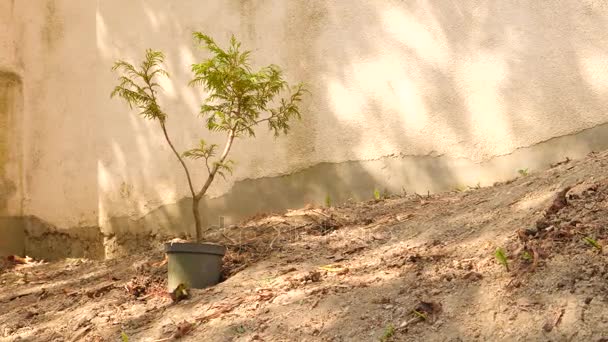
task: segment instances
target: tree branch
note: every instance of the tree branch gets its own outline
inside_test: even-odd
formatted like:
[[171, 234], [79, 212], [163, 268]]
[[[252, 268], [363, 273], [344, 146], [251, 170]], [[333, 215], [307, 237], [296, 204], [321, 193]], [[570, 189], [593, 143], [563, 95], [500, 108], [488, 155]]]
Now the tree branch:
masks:
[[182, 166], [186, 174], [188, 185], [193, 198], [196, 196], [196, 193], [193, 186], [189, 170], [186, 164], [181, 156], [177, 151], [171, 141], [168, 135], [164, 121], [161, 120], [160, 122], [162, 130], [164, 134], [166, 140], [171, 149], [172, 150]]
[[198, 199], [202, 198], [202, 197], [206, 192], [211, 184], [220, 166], [225, 160], [228, 154], [233, 143], [234, 139], [236, 135], [235, 128], [231, 128], [229, 132], [227, 139], [226, 144], [218, 162], [216, 162], [209, 174], [209, 175], [205, 183], [201, 189], [196, 195]]
[[205, 157], [205, 165], [209, 175], [210, 173], [211, 175], [211, 169], [210, 169], [208, 161], [209, 161], [209, 157]]
[[272, 115], [266, 118], [255, 121], [249, 125], [245, 126], [241, 126], [243, 127], [237, 131], [236, 130], [236, 134], [238, 134], [247, 130], [251, 128], [252, 127], [256, 126], [260, 123], [265, 122], [263, 121], [268, 121], [274, 117], [274, 115]]
[[[183, 159], [179, 153], [175, 148], [168, 134], [166, 127], [164, 118], [160, 118], [159, 121], [165, 138], [168, 144], [175, 155], [178, 159], [184, 170], [186, 174], [188, 185], [191, 193], [194, 199], [196, 195], [192, 182], [189, 170], [186, 164]], [[158, 107], [157, 101], [154, 89], [150, 86], [150, 77], [142, 77], [144, 81], [150, 90], [151, 98], [154, 104]]]

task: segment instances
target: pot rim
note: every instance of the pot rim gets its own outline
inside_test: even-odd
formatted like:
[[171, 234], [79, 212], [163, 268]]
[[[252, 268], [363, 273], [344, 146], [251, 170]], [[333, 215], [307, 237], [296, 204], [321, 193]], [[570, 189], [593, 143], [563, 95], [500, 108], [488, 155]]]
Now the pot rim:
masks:
[[218, 255], [222, 256], [225, 255], [226, 247], [218, 244], [206, 243], [195, 243], [189, 242], [185, 243], [179, 242], [170, 242], [164, 244], [164, 248], [166, 253], [182, 253], [203, 254], [207, 254]]

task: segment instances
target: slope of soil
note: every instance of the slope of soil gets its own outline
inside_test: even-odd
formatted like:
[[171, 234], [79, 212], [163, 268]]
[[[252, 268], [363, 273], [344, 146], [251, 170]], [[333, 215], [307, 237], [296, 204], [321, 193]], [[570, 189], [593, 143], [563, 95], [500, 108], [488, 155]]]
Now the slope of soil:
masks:
[[[212, 288], [192, 291], [191, 298], [174, 303], [164, 291], [166, 269], [160, 252], [111, 261], [67, 260], [52, 263], [15, 265], [6, 262], [0, 276], [0, 341], [120, 341], [122, 332], [131, 341], [181, 340], [186, 341], [470, 341], [502, 340], [559, 341], [608, 341], [608, 254], [603, 247], [608, 241], [608, 152], [602, 152], [578, 161], [565, 162], [550, 169], [492, 187], [426, 196], [412, 195], [327, 209], [302, 209], [285, 214], [256, 218], [208, 237], [231, 246], [226, 259], [226, 280]], [[496, 259], [496, 249], [504, 250], [508, 269]]]

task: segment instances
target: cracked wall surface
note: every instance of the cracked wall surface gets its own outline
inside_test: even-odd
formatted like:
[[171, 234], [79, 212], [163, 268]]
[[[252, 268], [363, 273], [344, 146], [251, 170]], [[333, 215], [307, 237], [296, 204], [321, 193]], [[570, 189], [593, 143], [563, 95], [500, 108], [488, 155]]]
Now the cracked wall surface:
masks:
[[[220, 145], [224, 137], [202, 131], [198, 108], [204, 95], [200, 89], [189, 87], [189, 65], [207, 56], [190, 40], [193, 29], [205, 32], [224, 45], [234, 33], [252, 53], [255, 67], [274, 63], [284, 67], [287, 80], [306, 82], [311, 93], [302, 104], [303, 121], [294, 124], [291, 135], [276, 139], [261, 129], [254, 140], [237, 140], [231, 157], [237, 162], [233, 176], [215, 183], [203, 205], [206, 225], [215, 225], [221, 214], [230, 223], [259, 211], [279, 210], [314, 203], [321, 204], [328, 193], [335, 201], [371, 198], [374, 188], [392, 191], [439, 191], [478, 183], [486, 185], [515, 176], [518, 169], [537, 169], [567, 157], [573, 158], [607, 146], [608, 40], [604, 30], [608, 21], [608, 8], [599, 0], [514, 3], [490, 1], [381, 1], [266, 0], [248, 1], [224, 0], [167, 2], [162, 0], [98, 1], [41, 0], [35, 2], [0, 0], [0, 69], [21, 80], [22, 113], [21, 146], [21, 160], [19, 212], [6, 217], [34, 217], [76, 241], [102, 241], [105, 256], [120, 254], [120, 245], [192, 231], [187, 184], [157, 125], [144, 120], [119, 101], [108, 99], [116, 78], [109, 70], [116, 59], [138, 62], [147, 47], [165, 51], [166, 67], [172, 77], [161, 82], [165, 92], [159, 99], [169, 115], [168, 128], [179, 150], [189, 149], [202, 137]], [[97, 227], [101, 235], [73, 234], [80, 227]], [[201, 185], [205, 168], [192, 164], [194, 177]], [[76, 254], [96, 254], [80, 248]]]

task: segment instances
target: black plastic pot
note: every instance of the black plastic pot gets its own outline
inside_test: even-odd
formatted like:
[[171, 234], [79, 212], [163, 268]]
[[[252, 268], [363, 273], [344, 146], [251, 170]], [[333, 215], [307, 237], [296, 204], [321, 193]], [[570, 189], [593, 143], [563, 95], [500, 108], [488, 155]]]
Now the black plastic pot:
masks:
[[190, 288], [203, 288], [217, 284], [220, 280], [221, 273], [222, 259], [226, 250], [224, 246], [212, 244], [186, 243], [165, 243], [165, 251], [168, 256], [168, 287], [169, 291], [173, 291], [179, 284], [183, 284]]

